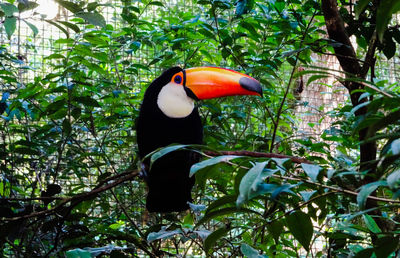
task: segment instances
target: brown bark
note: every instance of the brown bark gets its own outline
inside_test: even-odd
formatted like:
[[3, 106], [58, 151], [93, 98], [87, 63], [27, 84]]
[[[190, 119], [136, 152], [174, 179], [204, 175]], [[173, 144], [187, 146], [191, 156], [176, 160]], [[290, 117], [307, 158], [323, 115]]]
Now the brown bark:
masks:
[[[370, 68], [373, 69], [375, 57], [376, 43], [376, 35], [373, 35], [366, 55], [363, 67], [359, 64], [356, 54], [349, 37], [345, 29], [344, 23], [338, 9], [337, 0], [321, 0], [321, 7], [324, 16], [328, 34], [330, 39], [337, 43], [334, 47], [335, 54], [342, 68], [346, 74], [346, 79], [355, 78], [364, 79]], [[359, 187], [376, 180], [376, 162], [377, 148], [375, 140], [370, 142], [360, 144], [360, 172], [369, 171], [366, 177], [358, 183]], [[361, 92], [352, 92], [358, 89], [364, 89], [363, 85], [359, 83], [346, 80], [343, 84], [348, 90], [350, 94], [352, 104], [354, 107], [367, 101], [366, 97], [360, 100]], [[358, 132], [359, 136], [359, 141], [362, 142], [368, 138], [374, 136], [368, 133], [369, 128], [364, 128]], [[387, 231], [390, 227], [386, 222], [378, 217], [376, 222], [383, 231]], [[366, 105], [355, 113], [356, 117], [366, 115], [368, 110]], [[366, 209], [376, 207], [380, 204], [373, 200], [368, 200], [366, 204]], [[371, 214], [381, 216], [381, 213], [378, 209], [369, 213]], [[374, 241], [376, 239], [372, 236]]]
[[[356, 54], [349, 37], [345, 29], [344, 23], [339, 12], [336, 0], [322, 0], [321, 5], [328, 33], [330, 39], [335, 42], [334, 47], [336, 56], [342, 68], [346, 74], [347, 79], [352, 78], [357, 78], [364, 79], [369, 69], [373, 63], [372, 61], [375, 53], [376, 44], [376, 40], [372, 41], [374, 44], [370, 44], [364, 67], [359, 64]], [[360, 144], [360, 171], [369, 170], [370, 175], [375, 174], [376, 166], [370, 163], [376, 159], [376, 154], [377, 150], [375, 141], [373, 142]], [[360, 100], [361, 92], [355, 92], [353, 90], [364, 89], [363, 85], [359, 83], [346, 80], [343, 84], [349, 91], [352, 103], [354, 107], [367, 101], [366, 97]], [[359, 140], [362, 141], [366, 140], [368, 129], [368, 127], [359, 131]], [[356, 111], [356, 116], [361, 116], [367, 114], [367, 108], [366, 106]], [[371, 179], [361, 182], [364, 184], [369, 182]]]

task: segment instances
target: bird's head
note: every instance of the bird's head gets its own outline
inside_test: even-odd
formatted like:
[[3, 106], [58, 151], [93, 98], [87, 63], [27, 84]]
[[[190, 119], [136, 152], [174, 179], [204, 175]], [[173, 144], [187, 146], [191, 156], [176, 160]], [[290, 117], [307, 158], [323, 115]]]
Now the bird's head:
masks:
[[255, 95], [262, 96], [262, 89], [260, 83], [255, 79], [249, 76], [232, 70], [215, 67], [199, 67], [186, 69], [182, 69], [178, 67], [173, 67], [166, 71], [158, 78], [153, 82], [151, 86], [159, 88], [157, 99], [157, 104], [161, 111], [167, 116], [173, 118], [182, 118], [190, 115], [194, 108], [194, 101], [236, 95]]

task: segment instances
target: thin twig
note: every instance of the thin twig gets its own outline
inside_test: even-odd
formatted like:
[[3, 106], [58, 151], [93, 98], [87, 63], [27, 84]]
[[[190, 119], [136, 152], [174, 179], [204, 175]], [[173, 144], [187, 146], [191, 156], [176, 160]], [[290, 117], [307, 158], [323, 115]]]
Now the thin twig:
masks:
[[81, 193], [74, 196], [68, 198], [64, 198], [58, 205], [51, 209], [32, 213], [22, 216], [10, 218], [5, 218], [0, 220], [1, 221], [13, 221], [25, 219], [34, 217], [38, 217], [53, 214], [58, 211], [62, 210], [67, 203], [76, 202], [80, 203], [81, 202], [95, 197], [99, 194], [103, 192], [113, 188], [124, 182], [129, 181], [139, 175], [139, 170], [134, 170], [127, 174], [125, 172], [121, 177], [111, 183], [106, 184], [101, 187], [96, 187], [92, 190], [88, 192]]
[[[329, 189], [336, 192], [356, 196], [358, 196], [359, 192], [349, 190], [338, 187], [326, 185], [313, 181], [304, 178], [296, 177], [292, 176], [292, 177], [273, 174], [273, 175], [270, 176], [279, 179], [291, 180], [305, 183], [309, 184], [323, 188]], [[370, 195], [365, 198], [372, 200], [390, 203], [400, 203], [400, 200], [396, 200], [385, 198], [373, 196]], [[230, 161], [223, 161], [224, 163], [239, 167], [243, 169], [249, 170], [250, 168], [248, 167], [236, 164]]]

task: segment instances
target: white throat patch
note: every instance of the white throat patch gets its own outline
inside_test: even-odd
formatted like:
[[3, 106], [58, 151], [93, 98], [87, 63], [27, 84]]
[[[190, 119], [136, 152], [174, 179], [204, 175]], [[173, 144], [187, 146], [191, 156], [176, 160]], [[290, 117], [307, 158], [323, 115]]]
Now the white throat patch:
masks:
[[158, 96], [157, 102], [158, 106], [163, 113], [167, 116], [171, 118], [181, 118], [189, 116], [192, 112], [194, 108], [194, 100], [186, 95], [186, 93], [182, 85], [177, 84], [172, 82], [170, 82], [162, 88]]

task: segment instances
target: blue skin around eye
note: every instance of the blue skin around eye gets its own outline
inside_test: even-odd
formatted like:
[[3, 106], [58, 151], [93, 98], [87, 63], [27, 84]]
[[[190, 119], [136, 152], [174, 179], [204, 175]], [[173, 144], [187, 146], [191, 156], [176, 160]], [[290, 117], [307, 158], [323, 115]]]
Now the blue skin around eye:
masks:
[[178, 77], [177, 75], [174, 79], [175, 83], [180, 84], [182, 81], [182, 77], [178, 75]]

